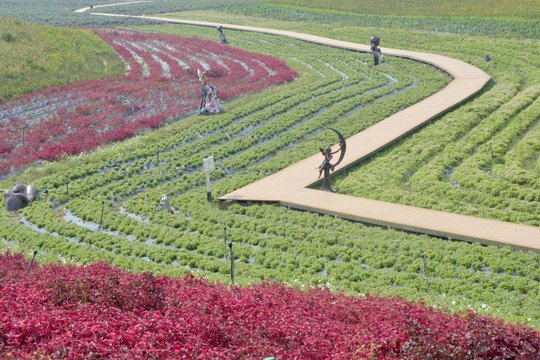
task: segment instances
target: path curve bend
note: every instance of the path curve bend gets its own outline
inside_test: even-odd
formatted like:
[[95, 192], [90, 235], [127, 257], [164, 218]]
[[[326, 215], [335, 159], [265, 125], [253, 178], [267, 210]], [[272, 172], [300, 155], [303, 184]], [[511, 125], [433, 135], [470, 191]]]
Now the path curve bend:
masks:
[[[236, 201], [276, 202], [288, 207], [338, 216], [351, 220], [453, 239], [492, 245], [509, 245], [513, 248], [540, 251], [540, 228], [531, 226], [479, 218], [463, 215], [314, 190], [308, 188], [319, 181], [317, 168], [321, 161], [321, 155], [317, 153], [276, 173], [219, 198], [219, 202]], [[444, 89], [347, 139], [348, 151], [336, 172], [342, 171], [358, 163], [479, 93], [492, 77], [480, 69], [463, 61], [435, 54], [395, 49], [384, 48], [384, 55], [401, 57], [430, 64], [448, 73], [453, 79]], [[91, 13], [95, 15], [139, 18], [174, 23], [210, 27], [221, 26], [225, 29], [254, 32], [288, 37], [312, 43], [361, 52], [370, 52], [370, 45], [343, 41], [295, 32], [246, 26], [148, 16], [140, 16], [100, 13]]]

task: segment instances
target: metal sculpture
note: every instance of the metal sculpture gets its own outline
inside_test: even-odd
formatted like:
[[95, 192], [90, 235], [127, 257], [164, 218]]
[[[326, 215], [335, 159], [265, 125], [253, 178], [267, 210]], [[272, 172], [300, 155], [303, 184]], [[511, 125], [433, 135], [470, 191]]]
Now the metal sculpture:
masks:
[[12, 190], [5, 190], [4, 195], [6, 202], [6, 211], [17, 211], [26, 206], [35, 200], [37, 192], [36, 186], [31, 185], [27, 186], [23, 184], [16, 184]]
[[199, 68], [197, 71], [200, 82], [202, 86], [201, 90], [202, 98], [199, 110], [199, 115], [215, 114], [223, 111], [219, 104], [219, 98], [218, 93], [216, 87], [208, 84], [206, 71], [201, 71]]
[[378, 65], [379, 63], [379, 57], [381, 54], [381, 50], [378, 46], [380, 42], [380, 37], [376, 36], [372, 36], [370, 39], [371, 45], [371, 52], [373, 53], [374, 59], [374, 65]]
[[493, 69], [495, 69], [495, 66], [493, 62], [492, 61], [491, 57], [488, 55], [486, 55], [485, 60], [488, 63], [492, 65]]
[[223, 32], [223, 29], [221, 25], [217, 27], [217, 29], [220, 33], [220, 43], [223, 44], [228, 44], [228, 42]]
[[[334, 171], [335, 167], [343, 160], [346, 150], [346, 143], [345, 139], [341, 133], [337, 130], [333, 128], [327, 128], [330, 130], [335, 131], [339, 138], [339, 149], [333, 152], [330, 146], [323, 148], [319, 148], [324, 157], [323, 161], [319, 167], [319, 179], [323, 173], [323, 184], [321, 188], [322, 191], [337, 192], [331, 186], [331, 182], [330, 171]], [[334, 163], [331, 162], [333, 155], [339, 152], [340, 154], [338, 160]]]
[[165, 194], [163, 194], [157, 209], [159, 211], [166, 211], [172, 214], [175, 214], [176, 211], [172, 207], [170, 203], [170, 201], [167, 195]]

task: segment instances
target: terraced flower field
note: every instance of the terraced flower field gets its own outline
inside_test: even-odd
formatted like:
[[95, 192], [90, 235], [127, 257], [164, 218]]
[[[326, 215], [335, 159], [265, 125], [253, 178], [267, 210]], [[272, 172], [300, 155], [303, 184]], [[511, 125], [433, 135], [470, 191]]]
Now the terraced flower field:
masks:
[[[34, 204], [13, 217], [3, 211], [0, 216], [0, 238], [61, 256], [69, 261], [88, 263], [101, 259], [137, 271], [147, 270], [174, 275], [193, 273], [225, 281], [231, 276], [226, 244], [232, 241], [235, 254], [235, 282], [243, 284], [269, 279], [300, 285], [321, 285], [358, 294], [366, 292], [427, 298], [428, 302], [446, 305], [453, 309], [470, 308], [537, 326], [540, 314], [536, 307], [539, 291], [538, 254], [447, 241], [352, 223], [336, 218], [292, 211], [274, 205], [236, 204], [222, 211], [207, 201], [201, 161], [210, 154], [216, 159], [216, 169], [212, 174], [214, 199], [317, 152], [321, 144], [332, 144], [335, 140], [322, 129], [331, 125], [350, 136], [441, 89], [450, 81], [446, 75], [429, 66], [391, 57], [383, 66], [371, 67], [371, 55], [338, 50], [273, 36], [235, 32], [228, 36], [232, 46], [278, 56], [302, 75], [295, 82], [226, 104], [227, 111], [223, 114], [198, 120], [184, 130], [160, 137], [167, 129], [158, 129], [155, 136], [139, 137], [108, 149], [105, 158], [92, 161], [71, 160], [78, 164], [65, 173], [56, 170], [36, 181], [38, 188], [49, 188], [48, 199]], [[216, 39], [216, 30], [177, 26], [146, 29], [175, 32], [210, 39]], [[162, 194], [168, 195], [177, 214], [156, 211]], [[421, 254], [426, 255], [428, 274], [424, 272]], [[429, 276], [430, 290], [428, 295], [425, 275]]]
[[[54, 160], [63, 155], [71, 155], [91, 150], [102, 144], [126, 139], [149, 128], [155, 128], [180, 119], [197, 108], [200, 103], [200, 85], [196, 74], [198, 69], [208, 72], [210, 81], [220, 89], [219, 93], [223, 100], [292, 80], [297, 75], [274, 57], [253, 54], [207, 41], [111, 29], [95, 32], [120, 54], [127, 64], [126, 76], [118, 78], [88, 81], [48, 89], [0, 104], [0, 123], [4, 131], [0, 137], [0, 175], [39, 160]], [[21, 140], [21, 129], [26, 130]]]
[[[49, 198], [17, 214], [0, 213], [0, 246], [17, 244], [69, 261], [89, 263], [100, 258], [136, 271], [151, 270], [157, 273], [180, 274], [191, 272], [227, 282], [230, 276], [225, 243], [234, 240], [236, 281], [243, 284], [269, 278], [303, 286], [316, 284], [356, 294], [376, 293], [426, 299], [429, 304], [445, 305], [454, 310], [468, 308], [539, 327], [540, 260], [538, 254], [454, 242], [355, 224], [329, 217], [291, 211], [272, 205], [238, 204], [221, 211], [207, 201], [201, 164], [205, 154], [217, 158], [217, 170], [212, 173], [214, 199], [315, 153], [321, 145], [336, 142], [320, 129], [330, 123], [349, 135], [436, 91], [447, 82], [446, 76], [424, 66], [389, 58], [386, 65], [372, 69], [370, 56], [334, 50], [275, 37], [233, 32], [227, 34], [232, 46], [280, 57], [301, 74], [293, 83], [226, 103], [227, 112], [215, 118], [186, 118], [167, 127], [99, 151], [38, 168], [0, 183], [0, 187], [11, 187], [14, 182], [29, 182], [52, 189]], [[259, 7], [242, 6], [233, 11], [267, 18], [234, 18], [247, 24], [300, 31], [351, 41], [367, 42], [375, 29], [355, 27], [359, 24], [376, 27], [385, 47], [428, 51], [464, 60], [491, 73], [495, 78], [482, 95], [377, 156], [338, 181], [339, 191], [415, 205], [538, 225], [536, 190], [538, 147], [535, 118], [538, 80], [537, 22], [387, 17], [358, 17], [328, 12], [286, 11], [266, 5]], [[215, 30], [177, 26], [144, 28], [213, 40], [217, 38]], [[178, 214], [156, 213], [157, 204], [163, 193], [168, 194]], [[178, 15], [226, 22], [229, 14], [218, 12]], [[466, 37], [442, 33], [446, 31], [483, 37]], [[74, 16], [54, 16], [63, 23]], [[271, 21], [271, 16], [292, 22]], [[69, 200], [66, 189], [66, 174], [69, 182]], [[40, 11], [41, 19], [53, 17]], [[80, 18], [87, 23], [96, 17]], [[487, 53], [494, 60], [485, 63]], [[102, 205], [105, 211], [100, 228]]]

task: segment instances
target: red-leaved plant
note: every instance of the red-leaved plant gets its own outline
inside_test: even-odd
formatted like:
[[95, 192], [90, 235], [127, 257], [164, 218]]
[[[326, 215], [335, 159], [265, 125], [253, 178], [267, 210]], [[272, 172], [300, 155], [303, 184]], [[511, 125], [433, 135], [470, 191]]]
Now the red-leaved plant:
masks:
[[278, 359], [512, 359], [534, 360], [540, 353], [540, 334], [527, 326], [506, 324], [499, 320], [469, 312], [462, 314], [451, 314], [426, 306], [421, 302], [412, 303], [404, 299], [372, 296], [356, 297], [333, 293], [326, 289], [314, 288], [305, 291], [275, 283], [264, 283], [243, 288], [208, 282], [190, 275], [183, 278], [156, 277], [149, 273], [135, 274], [99, 262], [85, 267], [56, 265], [36, 266], [25, 276], [29, 264], [20, 253], [0, 255], [0, 359], [261, 359], [272, 356]]
[[18, 167], [40, 160], [55, 160], [65, 154], [71, 155], [95, 149], [99, 145], [128, 138], [147, 129], [159, 127], [199, 108], [201, 97], [200, 86], [197, 75], [197, 69], [208, 69], [209, 81], [218, 88], [220, 99], [227, 99], [252, 91], [256, 91], [294, 79], [298, 74], [286, 66], [284, 62], [266, 55], [252, 53], [214, 42], [192, 38], [183, 38], [173, 35], [112, 29], [94, 30], [105, 41], [117, 50], [129, 66], [125, 76], [112, 79], [84, 81], [47, 89], [16, 98], [0, 104], [0, 126], [3, 130], [0, 134], [0, 175], [11, 171]]

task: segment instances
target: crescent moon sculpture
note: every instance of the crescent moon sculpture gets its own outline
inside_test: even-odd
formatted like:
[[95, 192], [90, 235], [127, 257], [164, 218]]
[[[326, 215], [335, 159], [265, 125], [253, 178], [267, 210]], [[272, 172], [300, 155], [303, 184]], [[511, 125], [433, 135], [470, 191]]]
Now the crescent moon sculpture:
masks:
[[[335, 131], [339, 138], [339, 149], [333, 152], [330, 146], [324, 148], [320, 148], [321, 153], [325, 157], [323, 161], [319, 167], [319, 179], [323, 173], [324, 174], [323, 181], [323, 185], [320, 189], [324, 191], [337, 192], [331, 186], [331, 182], [330, 171], [334, 171], [335, 167], [343, 160], [346, 150], [346, 142], [344, 136], [337, 130], [333, 128], [327, 128], [330, 130]], [[331, 162], [333, 155], [339, 152], [340, 154], [338, 160], [334, 163]]]

